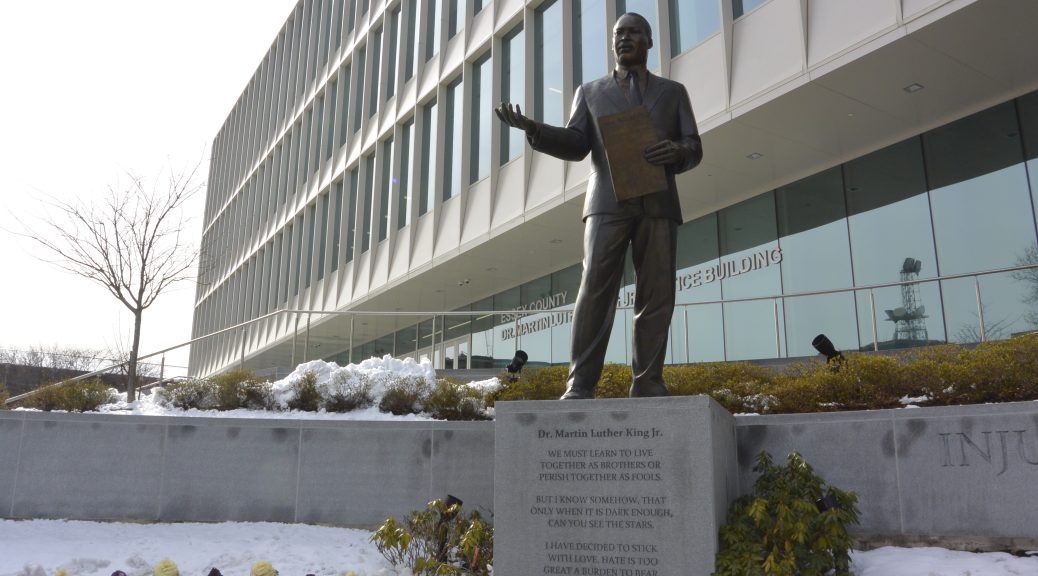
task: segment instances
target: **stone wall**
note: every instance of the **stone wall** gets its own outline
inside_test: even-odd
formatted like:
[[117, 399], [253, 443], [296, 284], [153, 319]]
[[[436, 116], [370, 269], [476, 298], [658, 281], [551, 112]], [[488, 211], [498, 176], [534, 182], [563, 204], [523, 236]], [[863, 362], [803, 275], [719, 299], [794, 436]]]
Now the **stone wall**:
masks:
[[[373, 526], [390, 514], [400, 516], [450, 492], [465, 501], [465, 508], [492, 508], [494, 479], [494, 424], [490, 422], [365, 422], [153, 417], [0, 411], [0, 518], [129, 519], [151, 521], [278, 521]], [[798, 449], [828, 483], [859, 493], [863, 534], [1038, 539], [1038, 402], [991, 405], [795, 415], [743, 416], [736, 419], [740, 492], [749, 492], [755, 479], [752, 468], [756, 453], [765, 448], [780, 462], [789, 451]]]

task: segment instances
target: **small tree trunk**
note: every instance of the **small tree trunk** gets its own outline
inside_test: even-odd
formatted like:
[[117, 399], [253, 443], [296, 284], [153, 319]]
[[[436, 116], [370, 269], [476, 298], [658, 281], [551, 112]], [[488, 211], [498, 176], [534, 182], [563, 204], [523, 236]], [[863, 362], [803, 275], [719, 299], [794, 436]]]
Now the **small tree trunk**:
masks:
[[137, 376], [137, 361], [139, 349], [142, 314], [142, 310], [139, 309], [134, 312], [134, 329], [132, 343], [129, 356], [127, 375], [127, 402], [133, 402], [136, 400]]

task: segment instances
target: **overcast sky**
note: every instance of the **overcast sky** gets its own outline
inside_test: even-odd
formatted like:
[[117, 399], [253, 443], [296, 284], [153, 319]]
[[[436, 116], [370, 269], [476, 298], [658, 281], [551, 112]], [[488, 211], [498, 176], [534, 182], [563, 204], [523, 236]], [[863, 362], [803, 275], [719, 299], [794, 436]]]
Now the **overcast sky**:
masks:
[[[0, 306], [0, 349], [52, 346], [105, 349], [129, 340], [133, 316], [100, 286], [36, 259], [44, 254], [24, 239], [5, 231], [20, 229], [12, 214], [30, 223], [42, 210], [41, 199], [48, 195], [64, 201], [102, 197], [108, 186], [125, 182], [129, 170], [152, 182], [172, 168], [183, 169], [201, 161], [200, 180], [208, 176], [209, 145], [297, 0], [96, 0], [60, 0], [44, 2], [4, 2], [0, 7], [0, 197]], [[193, 282], [172, 287], [144, 315], [141, 353], [145, 354], [189, 340], [195, 287]], [[200, 236], [203, 194], [190, 205], [192, 243], [196, 245]], [[167, 356], [167, 365], [186, 365], [186, 354]]]

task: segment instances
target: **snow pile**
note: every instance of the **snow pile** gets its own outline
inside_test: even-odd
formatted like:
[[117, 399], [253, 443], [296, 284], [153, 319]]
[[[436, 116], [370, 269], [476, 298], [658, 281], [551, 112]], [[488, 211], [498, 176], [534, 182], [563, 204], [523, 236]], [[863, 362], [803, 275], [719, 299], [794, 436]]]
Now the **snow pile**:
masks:
[[[402, 360], [387, 355], [382, 358], [370, 358], [359, 363], [340, 366], [334, 362], [315, 360], [298, 365], [291, 374], [272, 383], [274, 396], [279, 410], [270, 411], [241, 409], [222, 411], [215, 410], [179, 409], [169, 405], [164, 401], [162, 389], [157, 388], [139, 396], [134, 403], [127, 402], [125, 393], [116, 394], [116, 401], [98, 408], [101, 413], [159, 416], [242, 418], [277, 418], [335, 420], [433, 420], [427, 415], [412, 414], [397, 416], [379, 411], [378, 405], [389, 384], [408, 378], [422, 378], [429, 383], [436, 383], [436, 373], [428, 359], [417, 361], [410, 358]], [[310, 412], [288, 409], [288, 403], [294, 396], [293, 384], [301, 379], [308, 372], [314, 373], [318, 390], [326, 397], [337, 388], [369, 384], [374, 406], [347, 412]], [[502, 386], [497, 377], [487, 380], [468, 383], [468, 387], [478, 390], [484, 395], [496, 391]]]

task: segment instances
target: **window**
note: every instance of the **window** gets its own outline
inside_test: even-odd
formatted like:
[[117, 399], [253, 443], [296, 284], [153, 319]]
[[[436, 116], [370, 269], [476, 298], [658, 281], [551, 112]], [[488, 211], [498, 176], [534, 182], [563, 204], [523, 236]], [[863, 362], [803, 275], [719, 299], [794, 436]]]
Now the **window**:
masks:
[[294, 264], [292, 270], [292, 291], [293, 295], [298, 295], [299, 291], [299, 282], [302, 270], [301, 265], [303, 257], [303, 217], [301, 215], [296, 217], [294, 227], [295, 234], [293, 240], [295, 249], [293, 258]]
[[363, 106], [365, 61], [366, 57], [365, 49], [362, 48], [356, 53], [354, 61], [355, 66], [357, 66], [356, 73], [357, 80], [355, 90], [356, 96], [354, 104], [353, 128], [355, 132], [360, 129], [361, 125]]
[[371, 242], [373, 213], [374, 181], [375, 172], [374, 171], [375, 157], [374, 152], [365, 159], [365, 173], [364, 171], [365, 185], [363, 203], [363, 218], [362, 239], [361, 253], [370, 250]]
[[329, 216], [328, 212], [330, 207], [329, 202], [329, 194], [326, 192], [320, 196], [318, 212], [319, 222], [319, 229], [317, 235], [317, 241], [319, 244], [317, 248], [318, 257], [317, 266], [317, 280], [323, 279], [325, 267], [328, 225]]
[[542, 5], [535, 13], [535, 119], [553, 125], [560, 125], [563, 121], [562, 60], [559, 56], [563, 52], [562, 15], [561, 3], [556, 0]]
[[719, 31], [720, 27], [720, 20], [719, 5], [717, 0], [669, 0], [670, 8], [671, 50], [671, 57], [675, 56], [691, 48], [709, 36]]
[[426, 42], [426, 60], [430, 60], [434, 56], [438, 54], [442, 12], [442, 2], [439, 0], [424, 0], [427, 11]]
[[347, 206], [349, 213], [347, 219], [347, 228], [346, 247], [345, 262], [352, 261], [354, 253], [357, 223], [358, 201], [358, 171], [355, 169], [350, 172], [348, 176], [350, 184], [349, 202]]
[[574, 2], [573, 13], [573, 33], [574, 55], [573, 64], [575, 85], [579, 85], [603, 76], [608, 72], [609, 34], [610, 25], [606, 21], [606, 11], [605, 0], [581, 0]]
[[422, 158], [422, 178], [421, 195], [419, 207], [419, 215], [432, 211], [432, 200], [434, 196], [433, 192], [436, 186], [437, 136], [437, 129], [438, 117], [437, 103], [434, 101], [423, 108], [423, 135]]
[[738, 18], [754, 9], [765, 2], [767, 0], [732, 0], [733, 12], [733, 18]]
[[389, 226], [390, 204], [390, 198], [392, 186], [394, 178], [392, 177], [393, 167], [393, 139], [388, 139], [382, 146], [380, 191], [378, 240], [381, 242], [387, 238]]
[[335, 191], [333, 204], [334, 210], [333, 216], [331, 220], [332, 232], [332, 241], [331, 270], [334, 271], [338, 269], [338, 264], [340, 253], [341, 238], [343, 201], [344, 190], [343, 181], [340, 181], [335, 184]]
[[317, 207], [316, 203], [311, 203], [308, 207], [306, 217], [308, 230], [308, 236], [306, 244], [305, 257], [306, 267], [305, 284], [305, 288], [309, 288], [311, 284], [311, 280], [313, 276], [313, 260], [316, 237], [316, 233], [317, 223], [316, 219]]
[[[521, 25], [504, 37], [502, 43], [502, 85], [501, 94], [504, 101], [526, 108], [524, 99], [525, 79], [524, 33]], [[523, 153], [525, 137], [523, 131], [502, 126], [501, 131], [501, 164], [507, 163]]]
[[491, 104], [492, 80], [491, 55], [489, 51], [485, 55], [475, 62], [472, 69], [472, 95], [473, 101], [471, 109], [471, 137], [470, 148], [472, 156], [470, 163], [470, 183], [475, 182], [489, 175], [490, 171], [491, 137], [491, 122], [496, 121]]
[[381, 47], [383, 36], [383, 29], [380, 27], [371, 37], [370, 49], [371, 61], [371, 77], [369, 81], [368, 110], [368, 117], [373, 115], [378, 111], [379, 97], [379, 88], [381, 69]]
[[395, 83], [398, 67], [397, 61], [399, 36], [400, 7], [398, 6], [390, 16], [390, 26], [388, 43], [387, 72], [387, 76], [386, 80], [387, 84], [386, 95], [387, 99], [391, 97], [395, 94]]
[[460, 77], [447, 87], [446, 127], [443, 160], [444, 172], [443, 187], [443, 199], [447, 200], [461, 194], [461, 173], [462, 131], [463, 121], [462, 110], [463, 88], [462, 80]]
[[332, 25], [331, 30], [333, 46], [333, 50], [338, 49], [341, 45], [342, 27], [342, 23], [344, 16], [345, 0], [334, 0], [335, 4], [333, 14]]
[[461, 20], [461, 11], [460, 0], [447, 0], [448, 6], [448, 38], [452, 38], [457, 34], [462, 23]]
[[355, 28], [355, 24], [357, 13], [357, 0], [349, 0], [349, 10], [346, 16], [347, 28], [347, 32], [353, 32]]
[[415, 65], [419, 58], [418, 50], [419, 44], [417, 41], [418, 33], [417, 26], [418, 0], [411, 0], [407, 12], [407, 31], [403, 36], [407, 42], [404, 69], [404, 77], [405, 81], [413, 77], [415, 72]]
[[350, 98], [350, 90], [351, 68], [347, 66], [340, 72], [341, 100], [339, 107], [339, 146], [341, 147], [345, 145], [347, 141]]
[[325, 160], [330, 160], [334, 150], [334, 145], [335, 107], [337, 99], [337, 89], [338, 85], [337, 81], [333, 80], [329, 84], [328, 93], [328, 97], [326, 101], [326, 110], [324, 126], [324, 134], [323, 138], [324, 144], [324, 156]]
[[401, 139], [399, 177], [397, 201], [397, 229], [401, 229], [410, 223], [411, 207], [412, 207], [411, 188], [414, 181], [413, 175], [414, 149], [414, 119], [402, 126], [401, 133]]

